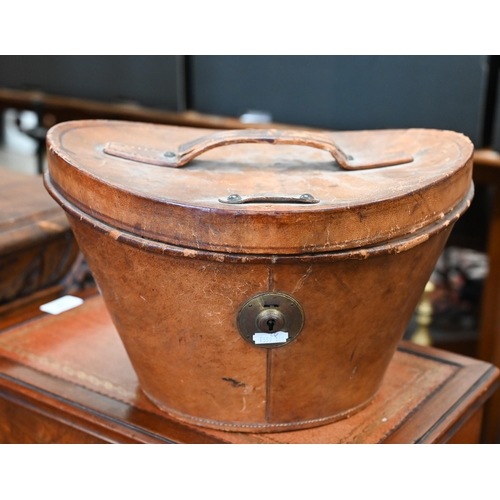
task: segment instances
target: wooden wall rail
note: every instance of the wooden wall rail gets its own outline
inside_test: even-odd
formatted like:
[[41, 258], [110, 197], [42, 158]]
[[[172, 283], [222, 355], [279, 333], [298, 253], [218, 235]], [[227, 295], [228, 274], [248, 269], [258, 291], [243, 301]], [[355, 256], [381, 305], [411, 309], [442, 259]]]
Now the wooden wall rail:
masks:
[[0, 88], [0, 111], [5, 109], [12, 108], [20, 110], [33, 110], [46, 118], [44, 125], [49, 127], [58, 122], [79, 119], [113, 119], [196, 127], [223, 129], [260, 128], [295, 128], [306, 129], [303, 127], [280, 124], [252, 124], [244, 123], [237, 118], [201, 114], [194, 111], [176, 112], [147, 108], [135, 104], [117, 103], [110, 103], [52, 95], [37, 91], [25, 91]]

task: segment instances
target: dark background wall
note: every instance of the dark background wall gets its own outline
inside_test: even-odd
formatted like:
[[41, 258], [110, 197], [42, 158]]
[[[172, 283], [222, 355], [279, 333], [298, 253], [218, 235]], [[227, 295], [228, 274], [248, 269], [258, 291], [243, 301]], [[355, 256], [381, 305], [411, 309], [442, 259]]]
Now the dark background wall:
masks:
[[[251, 109], [269, 112], [273, 121], [277, 122], [331, 129], [350, 129], [427, 127], [457, 130], [471, 137], [476, 146], [485, 146], [485, 111], [488, 95], [490, 56], [472, 56], [0, 56], [0, 87], [18, 89], [37, 89], [51, 94], [112, 102], [132, 101], [143, 106], [174, 111], [190, 109], [204, 113], [237, 117]], [[491, 124], [490, 135], [494, 129], [500, 146], [500, 133]]]
[[40, 90], [50, 94], [111, 102], [133, 102], [145, 106], [182, 112], [185, 108], [185, 97], [184, 56], [0, 56], [0, 87], [27, 90]]
[[483, 119], [488, 77], [488, 56], [221, 56], [192, 56], [189, 61], [189, 104], [193, 109], [206, 113], [237, 116], [249, 109], [268, 111], [272, 114], [273, 121], [331, 129], [354, 129], [426, 127], [457, 130], [467, 135], [478, 145], [482, 142]]
[[496, 151], [500, 151], [500, 80], [499, 76], [500, 70], [500, 56], [491, 56], [490, 61], [490, 70], [489, 87], [490, 91], [488, 96], [489, 98], [486, 105], [487, 115], [485, 121], [490, 129], [485, 141], [487, 145], [491, 145]]

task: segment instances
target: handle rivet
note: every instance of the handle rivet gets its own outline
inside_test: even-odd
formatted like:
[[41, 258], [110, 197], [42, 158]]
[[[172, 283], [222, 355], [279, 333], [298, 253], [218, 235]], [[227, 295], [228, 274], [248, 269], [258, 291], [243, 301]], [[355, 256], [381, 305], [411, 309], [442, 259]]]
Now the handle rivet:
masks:
[[164, 153], [164, 156], [168, 158], [172, 158], [176, 157], [176, 153], [171, 151], [168, 151]]
[[307, 200], [311, 200], [315, 198], [310, 194], [306, 193], [305, 193], [301, 195], [300, 194], [300, 199]]
[[229, 201], [238, 201], [242, 199], [240, 195], [236, 194], [232, 194], [227, 197], [228, 202]]

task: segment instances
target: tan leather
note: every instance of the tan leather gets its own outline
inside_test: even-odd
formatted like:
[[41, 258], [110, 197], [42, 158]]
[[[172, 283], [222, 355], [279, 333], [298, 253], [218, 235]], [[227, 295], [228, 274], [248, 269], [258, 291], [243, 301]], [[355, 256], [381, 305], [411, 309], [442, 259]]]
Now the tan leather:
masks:
[[[435, 137], [441, 151], [428, 166], [412, 167], [403, 189], [398, 171], [380, 170], [378, 179], [385, 178], [383, 190], [373, 189], [373, 176], [363, 184], [363, 176], [378, 169], [355, 173], [364, 198], [364, 207], [352, 210], [335, 201], [315, 212], [317, 205], [255, 208], [230, 207], [227, 211], [234, 219], [243, 245], [246, 227], [252, 224], [261, 241], [272, 240], [278, 227], [285, 240], [301, 241], [303, 225], [293, 223], [299, 215], [308, 221], [307, 233], [319, 240], [326, 220], [334, 220], [341, 234], [368, 230], [371, 246], [335, 252], [303, 252], [298, 255], [273, 254], [273, 243], [265, 254], [251, 254], [248, 247], [238, 254], [188, 248], [145, 238], [145, 232], [162, 221], [168, 240], [172, 224], [179, 225], [177, 203], [172, 200], [159, 195], [149, 169], [125, 160], [105, 160], [89, 139], [102, 140], [113, 128], [131, 139], [133, 130], [156, 136], [153, 127], [97, 123], [95, 132], [86, 121], [66, 128], [58, 128], [50, 137], [49, 173], [44, 176], [47, 188], [65, 210], [140, 381], [142, 390], [162, 409], [178, 419], [213, 428], [254, 432], [282, 431], [322, 425], [340, 419], [366, 406], [377, 392], [388, 365], [456, 219], [467, 208], [472, 196], [468, 142], [458, 135], [431, 131], [409, 132], [406, 137], [411, 153], [424, 158], [428, 152], [416, 139]], [[294, 296], [305, 312], [303, 331], [290, 344], [267, 350], [247, 343], [240, 335], [235, 321], [240, 307], [254, 294], [274, 290]], [[200, 217], [192, 237], [213, 232], [221, 242], [227, 228], [224, 220], [205, 227], [207, 207], [195, 198], [192, 211]], [[213, 181], [213, 176], [198, 164], [198, 187], [192, 177], [182, 197], [206, 186], [201, 173]], [[413, 221], [410, 233], [397, 239], [399, 216]], [[140, 189], [151, 186], [142, 214], [136, 205], [139, 179]], [[127, 187], [105, 182], [106, 175], [126, 181], [125, 172], [132, 173]], [[377, 198], [391, 188], [397, 195], [386, 201]], [[210, 210], [214, 222], [227, 209]], [[412, 182], [423, 188], [412, 195], [410, 188]], [[136, 228], [127, 226], [133, 217], [141, 221]], [[316, 214], [321, 222], [313, 226], [309, 214]], [[62, 147], [54, 144], [56, 132], [60, 134]], [[295, 169], [291, 166], [274, 166], [276, 171]], [[80, 134], [82, 130], [90, 142], [85, 145]], [[396, 219], [387, 219], [384, 205]], [[363, 209], [370, 215], [363, 225]], [[110, 215], [119, 222], [109, 225]], [[100, 176], [98, 180], [88, 174], [92, 171]], [[358, 221], [350, 227], [351, 215]], [[343, 212], [346, 220], [344, 225], [339, 217]], [[154, 206], [159, 211], [149, 218]], [[385, 243], [374, 245], [381, 237]], [[348, 238], [348, 247], [356, 240]]]
[[[348, 155], [377, 157], [403, 150], [414, 159], [411, 163], [357, 171], [344, 171], [327, 152], [295, 145], [235, 144], [208, 151], [182, 168], [175, 169], [140, 163], [108, 155], [102, 151], [107, 142], [116, 142], [158, 150], [174, 149], [186, 142], [206, 135], [209, 131], [202, 129], [103, 121], [65, 122], [52, 128], [47, 137], [51, 180], [59, 193], [84, 212], [118, 229], [150, 239], [188, 248], [231, 253], [283, 255], [326, 252], [371, 245], [408, 235], [444, 217], [466, 197], [471, 183], [473, 146], [465, 136], [452, 132], [420, 129], [324, 133]], [[277, 196], [309, 194], [321, 201], [313, 206], [289, 203], [254, 203], [234, 206], [218, 200], [232, 194]]]
[[307, 146], [328, 151], [342, 168], [349, 170], [367, 169], [388, 166], [399, 165], [413, 161], [413, 157], [404, 152], [383, 152], [372, 158], [365, 154], [359, 158], [354, 158], [350, 155], [346, 155], [335, 143], [330, 137], [323, 132], [315, 132], [292, 130], [263, 129], [251, 130], [232, 130], [212, 133], [180, 145], [176, 148], [165, 151], [146, 148], [142, 146], [132, 146], [128, 144], [110, 143], [104, 146], [104, 152], [118, 157], [155, 165], [176, 168], [184, 166], [193, 159], [212, 149], [233, 144], [271, 144]]
[[[486, 363], [430, 348], [424, 348], [405, 342], [400, 343], [385, 375], [380, 390], [370, 405], [350, 418], [327, 425], [300, 431], [261, 434], [226, 432], [179, 424], [171, 420], [143, 395], [139, 387], [136, 375], [101, 298], [90, 298], [81, 306], [56, 316], [47, 316], [9, 330], [0, 335], [0, 375], [8, 375], [0, 378], [0, 404], [5, 403], [5, 385], [19, 380], [16, 397], [8, 399], [8, 410], [0, 413], [0, 442], [86, 442], [82, 436], [74, 436], [68, 429], [87, 429], [87, 436], [111, 437], [111, 441], [128, 442], [133, 441], [158, 442], [161, 438], [178, 442], [283, 443], [373, 443], [390, 441], [401, 443], [440, 441], [450, 432], [454, 432], [471, 410], [477, 408], [494, 388], [499, 372]], [[26, 390], [36, 393], [29, 405], [16, 412], [15, 408]], [[36, 427], [36, 417], [41, 414], [54, 416], [42, 429]], [[108, 417], [95, 430], [97, 415]], [[13, 432], [20, 424], [24, 430], [21, 434]], [[47, 399], [52, 399], [54, 408], [46, 407]], [[488, 371], [492, 372], [490, 378], [484, 378]], [[117, 440], [116, 429], [122, 430]]]

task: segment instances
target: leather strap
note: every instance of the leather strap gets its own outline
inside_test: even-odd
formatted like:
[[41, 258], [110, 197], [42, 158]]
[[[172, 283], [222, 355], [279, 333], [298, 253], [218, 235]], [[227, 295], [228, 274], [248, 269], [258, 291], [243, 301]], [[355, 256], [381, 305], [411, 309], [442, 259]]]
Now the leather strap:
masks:
[[269, 129], [245, 129], [219, 132], [207, 135], [181, 145], [175, 150], [164, 151], [116, 143], [108, 143], [104, 148], [104, 152], [110, 155], [144, 163], [175, 168], [182, 167], [196, 157], [209, 150], [226, 145], [245, 143], [255, 143], [308, 146], [330, 152], [341, 167], [347, 170], [360, 170], [408, 163], [414, 160], [412, 156], [404, 152], [394, 152], [375, 157], [365, 155], [361, 158], [355, 158], [343, 152], [328, 135], [317, 132]]

